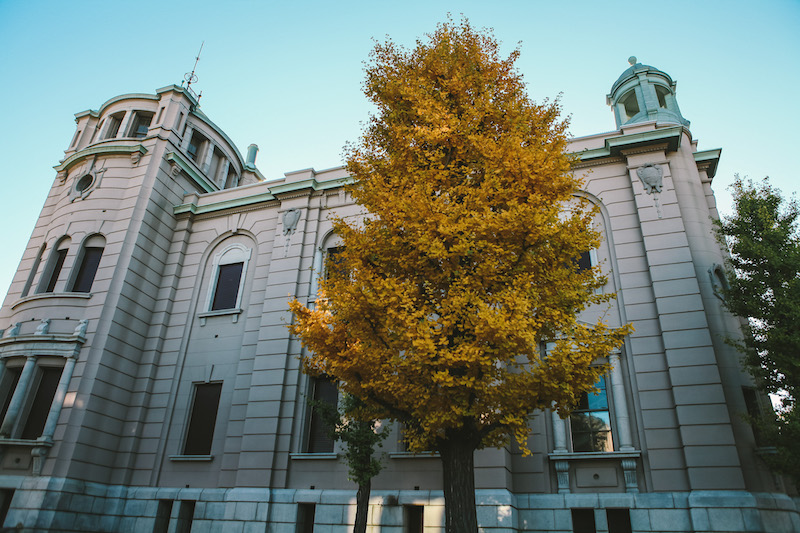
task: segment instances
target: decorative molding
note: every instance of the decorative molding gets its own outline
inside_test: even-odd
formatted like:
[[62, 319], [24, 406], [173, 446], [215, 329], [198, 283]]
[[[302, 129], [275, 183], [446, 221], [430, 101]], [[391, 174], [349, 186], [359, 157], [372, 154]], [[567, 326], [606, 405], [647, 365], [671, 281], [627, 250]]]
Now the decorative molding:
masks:
[[661, 167], [655, 163], [650, 162], [641, 166], [636, 169], [636, 174], [641, 182], [646, 194], [653, 196], [653, 200], [656, 208], [658, 219], [663, 218], [660, 202], [660, 195], [663, 185], [663, 177], [664, 173]]
[[73, 167], [87, 158], [94, 155], [103, 156], [127, 155], [129, 156], [135, 152], [139, 152], [142, 156], [147, 153], [147, 149], [136, 141], [127, 141], [134, 144], [117, 144], [126, 141], [118, 139], [110, 139], [107, 141], [115, 144], [96, 144], [72, 155], [53, 168], [58, 172], [60, 177], [62, 172], [67, 172]]
[[198, 185], [204, 193], [220, 191], [219, 187], [200, 172], [194, 168], [196, 166], [188, 162], [183, 156], [178, 153], [173, 151], [165, 154], [164, 159], [172, 164], [172, 171], [174, 175], [176, 166], [182, 171]]
[[91, 298], [92, 293], [81, 293], [65, 292], [57, 293], [38, 293], [21, 298], [14, 303], [11, 307], [12, 310], [28, 302], [46, 299], [56, 298], [63, 299], [72, 299], [87, 300]]

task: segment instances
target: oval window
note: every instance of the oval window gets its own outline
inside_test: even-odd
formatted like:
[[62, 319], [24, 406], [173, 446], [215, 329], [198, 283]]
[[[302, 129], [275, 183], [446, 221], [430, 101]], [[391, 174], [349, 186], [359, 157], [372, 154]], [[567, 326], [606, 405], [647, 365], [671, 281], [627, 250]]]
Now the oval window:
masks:
[[94, 181], [94, 176], [90, 174], [86, 174], [79, 179], [76, 184], [75, 188], [77, 192], [81, 193], [85, 191], [90, 188]]

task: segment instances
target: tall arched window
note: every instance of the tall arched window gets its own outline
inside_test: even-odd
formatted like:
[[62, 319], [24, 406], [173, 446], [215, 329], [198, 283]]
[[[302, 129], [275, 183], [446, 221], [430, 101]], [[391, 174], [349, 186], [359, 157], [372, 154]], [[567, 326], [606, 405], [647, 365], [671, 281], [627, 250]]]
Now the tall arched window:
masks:
[[105, 246], [105, 240], [103, 236], [99, 235], [92, 235], [84, 241], [75, 267], [71, 290], [73, 292], [81, 292], [86, 293], [90, 292]]
[[58, 240], [49, 257], [37, 289], [37, 293], [45, 293], [54, 292], [62, 270], [68, 251], [71, 242], [69, 237], [63, 237]]
[[218, 311], [230, 309], [237, 309], [241, 307], [242, 289], [251, 253], [250, 249], [241, 244], [234, 244], [227, 247], [214, 258], [212, 279], [209, 287], [207, 311]]

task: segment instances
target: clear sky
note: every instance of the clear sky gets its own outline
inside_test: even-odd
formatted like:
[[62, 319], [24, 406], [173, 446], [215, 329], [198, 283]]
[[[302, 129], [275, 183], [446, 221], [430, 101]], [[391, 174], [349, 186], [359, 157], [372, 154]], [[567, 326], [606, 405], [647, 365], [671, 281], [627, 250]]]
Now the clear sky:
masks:
[[366, 1], [362, 2], [144, 1], [135, 2], [0, 0], [0, 100], [3, 104], [0, 134], [0, 170], [4, 190], [0, 194], [0, 244], [0, 292], [5, 295], [55, 175], [54, 169], [75, 132], [74, 113], [96, 108], [115, 95], [138, 92], [153, 93], [157, 88], [180, 82], [193, 63], [201, 42], [206, 41], [197, 69], [202, 110], [244, 151], [251, 142], [261, 147], [256, 165], [268, 179], [278, 179], [286, 172], [311, 167], [319, 170], [340, 165], [343, 144], [357, 139], [370, 108], [361, 91], [364, 63], [375, 40], [390, 38], [409, 47], [451, 12], [456, 19], [463, 13], [475, 27], [491, 27], [507, 53], [519, 44], [522, 54], [517, 64], [535, 101], [561, 94], [564, 110], [572, 116], [571, 131], [576, 137], [615, 129], [615, 123], [604, 98], [632, 55], [670, 74], [677, 83], [677, 99], [700, 149], [722, 148], [722, 157], [713, 186], [723, 213], [731, 209], [727, 187], [736, 173], [756, 178], [767, 176], [787, 194], [796, 190], [796, 163], [789, 157], [797, 148], [800, 115], [800, 4], [797, 0], [617, 2], [579, 1]]

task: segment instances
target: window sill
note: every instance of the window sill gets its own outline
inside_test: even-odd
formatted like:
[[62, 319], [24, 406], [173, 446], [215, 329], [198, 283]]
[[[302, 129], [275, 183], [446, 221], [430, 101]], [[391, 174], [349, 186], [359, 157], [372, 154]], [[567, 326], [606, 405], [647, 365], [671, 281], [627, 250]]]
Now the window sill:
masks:
[[593, 452], [552, 452], [547, 455], [552, 460], [583, 460], [624, 459], [637, 458], [641, 456], [641, 451], [637, 450], [632, 450], [628, 451]]
[[289, 457], [293, 460], [338, 460], [338, 454], [334, 452], [323, 452], [321, 453], [291, 453]]
[[8, 445], [11, 446], [46, 447], [52, 447], [53, 444], [52, 440], [47, 440], [40, 437], [37, 439], [24, 439], [16, 438], [0, 437], [0, 446]]
[[197, 315], [200, 320], [200, 325], [203, 326], [206, 324], [206, 319], [211, 317], [230, 316], [233, 323], [237, 323], [239, 316], [243, 311], [241, 308], [232, 308], [230, 309], [226, 309], [211, 311], [204, 312]]
[[21, 298], [11, 306], [13, 309], [27, 302], [45, 299], [55, 298], [72, 299], [90, 299], [93, 293], [71, 292], [48, 292], [44, 293], [38, 293]]
[[214, 456], [212, 455], [170, 455], [168, 460], [175, 462], [209, 462], [213, 460]]
[[417, 453], [407, 452], [389, 452], [388, 455], [391, 459], [398, 459], [402, 460], [409, 459], [422, 459], [439, 458], [440, 454], [438, 452], [434, 452], [421, 452]]

